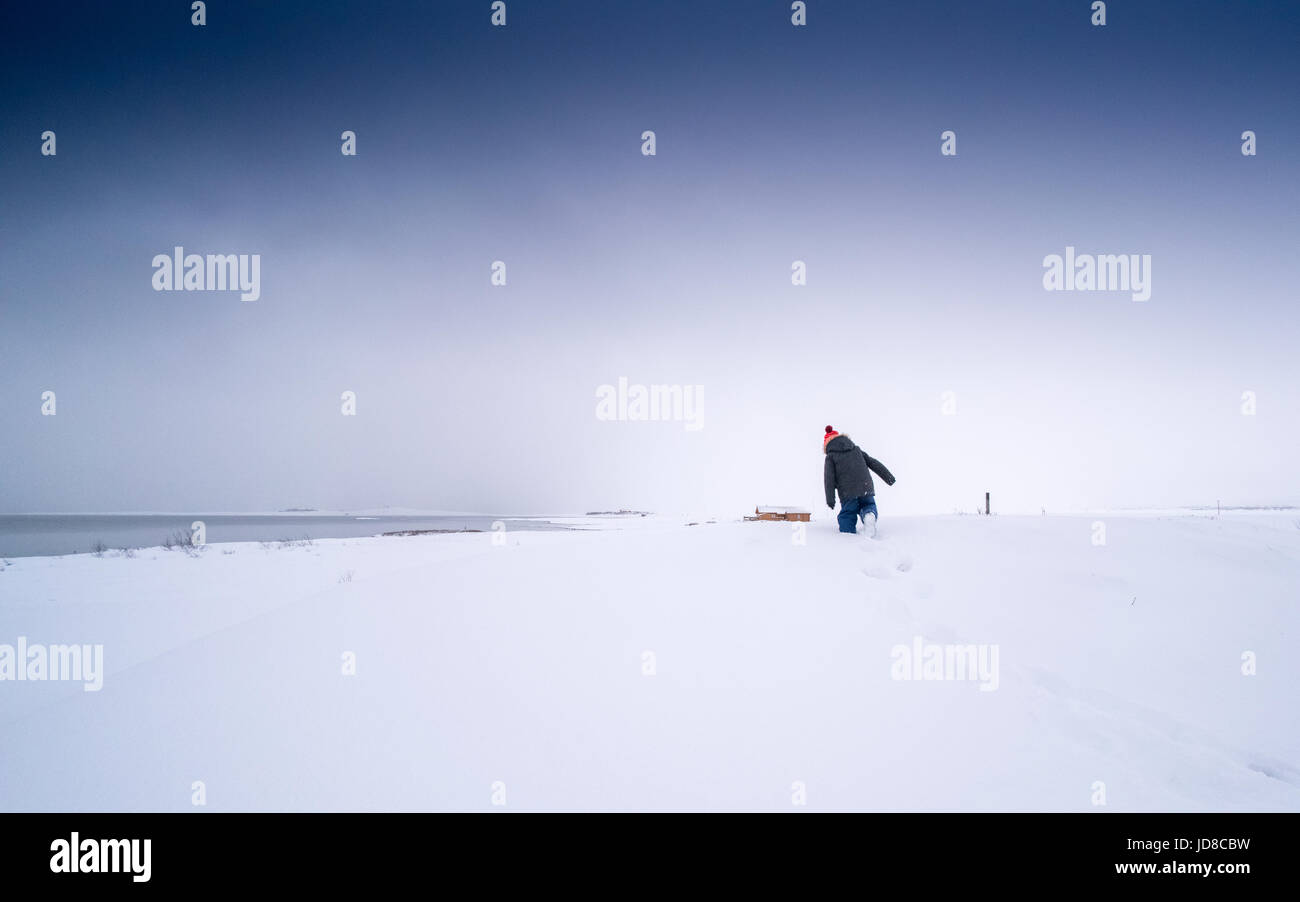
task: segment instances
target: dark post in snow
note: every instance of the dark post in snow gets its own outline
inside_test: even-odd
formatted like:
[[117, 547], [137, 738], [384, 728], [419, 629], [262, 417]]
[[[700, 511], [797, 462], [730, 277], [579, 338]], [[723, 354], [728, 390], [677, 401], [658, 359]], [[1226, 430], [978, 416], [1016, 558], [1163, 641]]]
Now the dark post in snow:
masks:
[[990, 493], [986, 491], [985, 496], [985, 506], [984, 515], [990, 515]]

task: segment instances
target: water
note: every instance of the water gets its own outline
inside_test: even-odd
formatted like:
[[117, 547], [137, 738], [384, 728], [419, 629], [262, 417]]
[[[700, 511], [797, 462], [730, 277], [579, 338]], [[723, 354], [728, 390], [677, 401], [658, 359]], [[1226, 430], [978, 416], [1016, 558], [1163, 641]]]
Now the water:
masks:
[[353, 516], [280, 514], [251, 515], [26, 514], [22, 515], [0, 515], [0, 557], [46, 556], [90, 552], [100, 542], [109, 549], [159, 546], [179, 532], [189, 534], [192, 522], [203, 520], [208, 543], [366, 537], [392, 531], [433, 529], [490, 531], [495, 520], [502, 519], [508, 531], [564, 528], [540, 519], [509, 519], [486, 516], [389, 516], [363, 519]]

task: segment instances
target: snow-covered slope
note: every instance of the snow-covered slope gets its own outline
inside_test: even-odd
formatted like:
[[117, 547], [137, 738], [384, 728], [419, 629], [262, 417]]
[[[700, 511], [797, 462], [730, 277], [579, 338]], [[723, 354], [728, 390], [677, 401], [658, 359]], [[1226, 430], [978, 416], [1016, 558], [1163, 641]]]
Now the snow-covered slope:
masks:
[[[1300, 531], [1291, 515], [883, 518], [879, 541], [839, 535], [824, 512], [800, 534], [800, 524], [643, 518], [587, 520], [592, 531], [511, 533], [501, 546], [488, 534], [337, 540], [295, 546], [213, 545], [197, 557], [152, 548], [128, 558], [81, 556], [11, 560], [0, 572], [0, 643], [102, 643], [106, 672], [101, 692], [65, 682], [0, 681], [0, 810], [184, 810], [202, 780], [209, 810], [426, 809], [483, 810], [1300, 810]], [[973, 645], [987, 667], [976, 679], [900, 680], [901, 651]], [[356, 675], [342, 674], [345, 652], [355, 654]], [[1256, 662], [1256, 675], [1243, 675], [1243, 654]]]

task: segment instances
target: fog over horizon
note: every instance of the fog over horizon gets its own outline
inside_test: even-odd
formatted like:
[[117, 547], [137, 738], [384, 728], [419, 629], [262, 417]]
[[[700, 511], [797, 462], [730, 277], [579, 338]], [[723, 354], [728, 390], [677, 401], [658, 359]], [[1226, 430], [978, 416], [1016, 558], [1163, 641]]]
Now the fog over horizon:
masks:
[[[6, 107], [0, 117], [0, 513], [417, 509], [550, 516], [617, 509], [742, 515], [761, 503], [804, 506], [823, 516], [821, 437], [830, 423], [895, 473], [897, 486], [876, 486], [881, 515], [970, 511], [991, 491], [995, 512], [1300, 504], [1300, 304], [1300, 131], [1295, 118], [1300, 8], [1279, 2], [1112, 4], [1105, 28], [1088, 27], [1086, 2], [870, 5], [810, 3], [807, 27], [791, 27], [788, 4], [510, 2], [507, 28], [488, 25], [488, 4], [334, 6], [291, 2], [258, 9], [209, 9], [206, 27], [191, 27], [186, 2], [0, 10]], [[260, 255], [260, 298], [224, 291], [154, 291], [152, 261], [182, 246], [186, 253]], [[1127, 291], [1045, 291], [1043, 259], [1067, 253], [1150, 256], [1151, 298], [1134, 302]], [[699, 390], [698, 420], [610, 421], [597, 417], [598, 391], [619, 381]], [[39, 153], [44, 130], [57, 132], [57, 156]], [[1243, 131], [1257, 133], [1258, 155], [1241, 154]], [[356, 156], [339, 153], [344, 130], [356, 132]], [[491, 285], [493, 261], [506, 262], [507, 285]], [[940, 154], [944, 131], [956, 133], [956, 156]], [[807, 285], [792, 285], [793, 262], [806, 263]], [[644, 131], [655, 131], [656, 155], [642, 155]], [[45, 391], [56, 393], [57, 415], [42, 415]], [[355, 392], [355, 415], [341, 414], [342, 393]]]

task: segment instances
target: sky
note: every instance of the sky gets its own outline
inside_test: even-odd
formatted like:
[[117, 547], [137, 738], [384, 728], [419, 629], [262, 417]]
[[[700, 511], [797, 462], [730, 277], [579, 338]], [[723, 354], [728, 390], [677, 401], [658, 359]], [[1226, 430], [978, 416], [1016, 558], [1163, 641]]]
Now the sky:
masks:
[[[620, 508], [741, 514], [759, 503], [821, 507], [824, 426], [846, 432], [899, 478], [877, 492], [882, 515], [973, 510], [988, 490], [999, 512], [1188, 505], [1300, 504], [1292, 463], [1300, 456], [1299, 157], [1300, 5], [1277, 2], [1111, 2], [1105, 27], [1090, 24], [1089, 2], [869, 3], [809, 0], [806, 26], [793, 26], [789, 2], [507, 2], [506, 26], [492, 26], [490, 2], [208, 4], [206, 26], [192, 26], [188, 2], [7, 4], [0, 23], [0, 512], [153, 511], [409, 508], [551, 515]], [[249, 303], [232, 291], [154, 291], [154, 258], [180, 245], [186, 253], [260, 255], [260, 298]], [[1150, 255], [1151, 293], [1045, 290], [1044, 258], [1076, 253]], [[619, 381], [691, 392], [697, 417], [640, 421], [600, 416], [597, 393]], [[1256, 132], [1256, 155], [1242, 155], [1243, 131]], [[343, 131], [356, 133], [356, 155], [341, 153]], [[41, 154], [44, 131], [56, 133], [56, 155]], [[806, 264], [806, 285], [791, 284], [794, 261]], [[493, 262], [505, 262], [506, 285], [492, 285]], [[950, 129], [957, 154], [940, 152]]]

